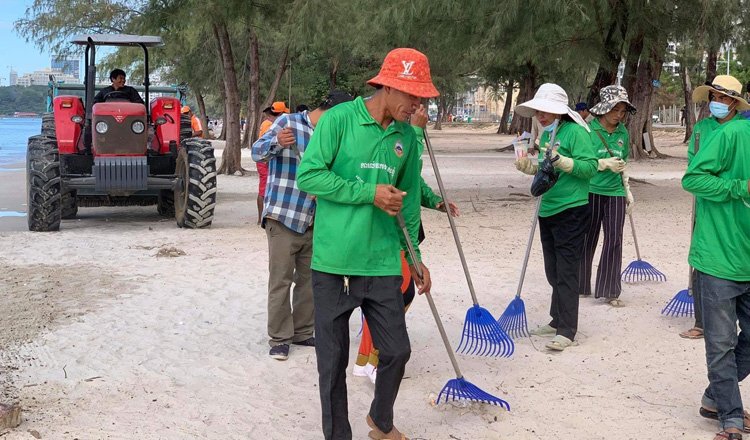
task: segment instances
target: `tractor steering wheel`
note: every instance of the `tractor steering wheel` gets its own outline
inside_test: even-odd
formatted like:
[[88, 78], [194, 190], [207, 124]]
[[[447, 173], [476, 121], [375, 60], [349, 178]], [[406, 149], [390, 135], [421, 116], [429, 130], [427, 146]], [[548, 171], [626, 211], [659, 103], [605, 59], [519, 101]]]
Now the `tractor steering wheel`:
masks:
[[108, 93], [104, 96], [104, 100], [105, 102], [114, 101], [130, 101], [130, 97], [129, 96], [126, 92], [119, 90], [115, 90]]

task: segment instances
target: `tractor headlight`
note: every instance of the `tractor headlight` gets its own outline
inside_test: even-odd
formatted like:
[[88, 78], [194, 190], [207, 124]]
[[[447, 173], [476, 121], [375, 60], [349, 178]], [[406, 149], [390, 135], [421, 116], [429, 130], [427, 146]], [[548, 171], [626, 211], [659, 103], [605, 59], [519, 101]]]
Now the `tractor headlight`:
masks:
[[99, 121], [95, 126], [96, 132], [100, 134], [105, 134], [108, 130], [108, 124], [103, 121]]
[[131, 126], [132, 129], [134, 133], [139, 134], [143, 133], [145, 126], [142, 121], [135, 121]]
[[75, 115], [71, 117], [71, 121], [74, 123], [79, 124], [83, 121], [83, 118], [79, 115]]

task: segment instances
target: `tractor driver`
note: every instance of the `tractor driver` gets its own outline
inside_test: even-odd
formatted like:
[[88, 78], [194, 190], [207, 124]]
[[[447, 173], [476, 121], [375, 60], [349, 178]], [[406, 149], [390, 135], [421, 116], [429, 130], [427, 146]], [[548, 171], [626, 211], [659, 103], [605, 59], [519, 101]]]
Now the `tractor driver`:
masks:
[[94, 97], [94, 104], [104, 102], [110, 99], [127, 101], [146, 105], [136, 89], [130, 86], [125, 85], [126, 80], [126, 76], [124, 71], [120, 69], [113, 69], [109, 75], [112, 85], [104, 88]]

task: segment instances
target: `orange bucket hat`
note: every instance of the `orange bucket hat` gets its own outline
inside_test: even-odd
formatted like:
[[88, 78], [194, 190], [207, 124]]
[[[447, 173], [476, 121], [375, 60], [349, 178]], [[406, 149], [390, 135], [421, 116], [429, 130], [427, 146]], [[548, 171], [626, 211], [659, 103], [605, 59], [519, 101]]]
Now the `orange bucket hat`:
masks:
[[389, 52], [384, 61], [378, 75], [366, 83], [371, 86], [380, 85], [388, 87], [422, 98], [433, 98], [441, 95], [432, 83], [427, 56], [418, 51], [410, 48], [398, 48]]

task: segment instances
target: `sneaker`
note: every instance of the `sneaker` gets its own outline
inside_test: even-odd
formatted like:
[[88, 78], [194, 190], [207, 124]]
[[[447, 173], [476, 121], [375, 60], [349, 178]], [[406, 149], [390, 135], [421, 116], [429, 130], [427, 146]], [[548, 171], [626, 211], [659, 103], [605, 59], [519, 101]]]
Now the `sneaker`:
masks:
[[295, 345], [310, 347], [314, 347], [315, 345], [315, 337], [311, 337], [307, 339], [302, 341], [294, 342], [292, 343]]
[[269, 354], [273, 359], [279, 360], [283, 361], [288, 359], [289, 351], [289, 344], [281, 344], [275, 346], [270, 349]]

